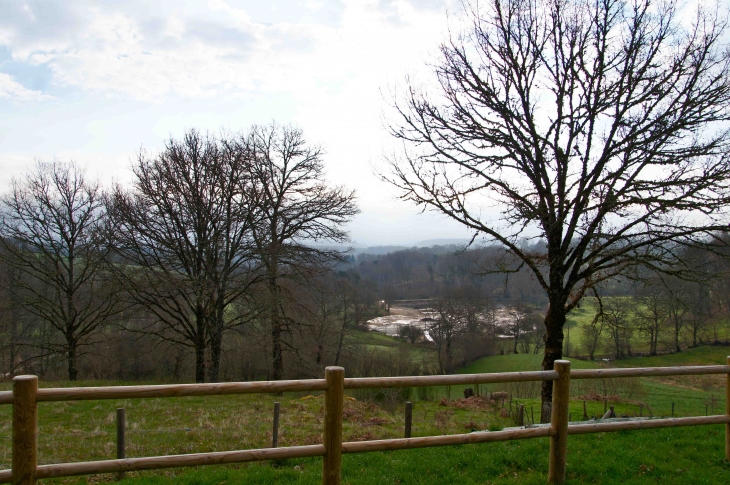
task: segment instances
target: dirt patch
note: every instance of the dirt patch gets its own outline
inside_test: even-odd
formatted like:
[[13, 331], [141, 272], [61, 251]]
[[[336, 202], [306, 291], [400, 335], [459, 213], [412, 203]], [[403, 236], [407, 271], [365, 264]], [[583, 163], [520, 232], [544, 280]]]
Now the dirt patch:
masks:
[[486, 410], [493, 407], [497, 404], [489, 398], [472, 396], [468, 398], [461, 398], [454, 400], [449, 400], [443, 397], [439, 402], [439, 406], [452, 407], [459, 409], [474, 410]]

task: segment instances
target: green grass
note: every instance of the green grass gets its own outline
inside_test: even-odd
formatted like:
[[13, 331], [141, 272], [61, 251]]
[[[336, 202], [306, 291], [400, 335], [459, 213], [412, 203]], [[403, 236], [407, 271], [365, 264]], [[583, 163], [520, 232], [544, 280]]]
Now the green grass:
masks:
[[[127, 408], [129, 457], [267, 447], [271, 440], [271, 413], [275, 399], [282, 403], [280, 446], [320, 443], [323, 413], [321, 395], [288, 394], [278, 398], [268, 395], [220, 396], [216, 397], [46, 403], [39, 404], [39, 462], [50, 463], [107, 459], [114, 457], [114, 412], [118, 405]], [[582, 484], [712, 484], [730, 482], [730, 466], [723, 461], [724, 431], [722, 426], [699, 427], [570, 436], [567, 483]], [[343, 484], [410, 484], [443, 483], [544, 484], [547, 476], [548, 440], [541, 439], [487, 444], [343, 456]], [[299, 459], [231, 466], [216, 466], [133, 473], [122, 483], [133, 485], [176, 483], [195, 485], [280, 483], [285, 484], [320, 483], [321, 459]], [[704, 415], [705, 403], [714, 402], [716, 414], [724, 408], [724, 375], [709, 378], [641, 379], [631, 398], [623, 396], [609, 402], [620, 416], [638, 414], [640, 402], [648, 404], [656, 416], [670, 414], [673, 401], [676, 415]], [[465, 407], [456, 402], [443, 406], [437, 400], [415, 402], [413, 436], [465, 433], [473, 429], [497, 429], [514, 424], [490, 406]], [[343, 433], [346, 441], [402, 437], [403, 424], [402, 404], [394, 393], [380, 395], [384, 402], [346, 399]], [[627, 367], [725, 363], [728, 347], [702, 347], [677, 354], [620, 360], [614, 364]], [[461, 371], [467, 373], [539, 370], [542, 357], [533, 353], [482, 358]], [[570, 409], [574, 422], [582, 417], [582, 393], [601, 391], [602, 381], [573, 381]], [[10, 406], [0, 406], [0, 468], [10, 466]], [[97, 483], [113, 479], [109, 475], [50, 480], [49, 483]], [[602, 415], [604, 403], [600, 400], [586, 400], [589, 415]], [[515, 410], [518, 402], [539, 410], [538, 398], [514, 397]], [[597, 363], [571, 359], [573, 368], [597, 368]], [[75, 385], [104, 385], [110, 383], [80, 382]], [[462, 389], [452, 385], [453, 398]], [[418, 393], [412, 390], [412, 401]]]
[[380, 351], [393, 352], [404, 351], [410, 353], [413, 359], [422, 363], [433, 362], [436, 358], [436, 351], [431, 345], [423, 344], [411, 344], [401, 339], [396, 338], [377, 332], [358, 329], [353, 329], [348, 332], [348, 344], [357, 346], [368, 351]]
[[[730, 466], [723, 461], [724, 434], [721, 426], [610, 433], [571, 437], [569, 442], [567, 484], [721, 484], [730, 481]], [[545, 484], [547, 475], [548, 439], [536, 439], [512, 442], [352, 455], [343, 456], [343, 483], [356, 485], [395, 484]], [[286, 460], [278, 468], [268, 464], [255, 464], [243, 467], [216, 467], [171, 471], [167, 476], [155, 475], [129, 479], [122, 483], [131, 485], [164, 484], [173, 482], [187, 485], [228, 484], [320, 484], [321, 460], [317, 459]]]
[[631, 357], [614, 361], [612, 365], [618, 367], [670, 366], [691, 365], [705, 365], [714, 364], [725, 365], [730, 354], [730, 347], [724, 346], [703, 346], [699, 347], [686, 349], [681, 352], [650, 357]]

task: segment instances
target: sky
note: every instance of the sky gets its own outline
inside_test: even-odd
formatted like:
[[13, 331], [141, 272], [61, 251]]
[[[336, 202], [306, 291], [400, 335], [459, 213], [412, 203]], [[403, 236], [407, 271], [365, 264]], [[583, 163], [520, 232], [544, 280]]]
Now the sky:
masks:
[[455, 0], [326, 0], [314, 1], [256, 0], [164, 1], [66, 0], [44, 1], [0, 0], [0, 191], [7, 192], [12, 179], [22, 177], [36, 160], [77, 161], [104, 184], [133, 182], [130, 168], [140, 150], [157, 153], [169, 137], [178, 138], [191, 128], [212, 132], [245, 131], [252, 125], [272, 123], [297, 125], [310, 143], [324, 147], [328, 182], [356, 190], [361, 213], [347, 226], [355, 246], [410, 245], [425, 239], [470, 237], [468, 231], [441, 215], [421, 212], [411, 204], [398, 200], [395, 189], [377, 178], [376, 172], [383, 169], [384, 155], [399, 148], [385, 130], [393, 115], [391, 108], [392, 93], [404, 88], [407, 76], [428, 84], [440, 43], [459, 26], [460, 4]]

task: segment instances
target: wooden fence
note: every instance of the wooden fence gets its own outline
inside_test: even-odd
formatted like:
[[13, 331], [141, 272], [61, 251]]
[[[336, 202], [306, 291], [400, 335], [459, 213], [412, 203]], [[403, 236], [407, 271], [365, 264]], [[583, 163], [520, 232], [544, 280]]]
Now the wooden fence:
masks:
[[[322, 483], [326, 485], [340, 484], [341, 478], [341, 454], [468, 444], [545, 437], [550, 437], [548, 479], [549, 483], [564, 483], [568, 435], [604, 432], [726, 423], [725, 459], [730, 460], [730, 356], [727, 365], [583, 370], [570, 370], [570, 361], [556, 360], [554, 370], [529, 372], [374, 378], [345, 378], [342, 367], [327, 367], [324, 379], [206, 384], [156, 385], [85, 388], [38, 388], [37, 376], [19, 376], [14, 378], [12, 391], [0, 392], [0, 404], [12, 404], [12, 470], [0, 470], [0, 483], [33, 484], [40, 479], [100, 473], [118, 473], [141, 470], [323, 456]], [[55, 401], [173, 397], [253, 393], [291, 392], [292, 391], [324, 391], [325, 418], [322, 444], [316, 445], [135, 458], [43, 465], [37, 465], [37, 403]], [[543, 427], [463, 434], [353, 442], [342, 442], [342, 421], [344, 389], [435, 386], [533, 381], [554, 380], [551, 422], [550, 427]], [[721, 415], [619, 422], [598, 422], [569, 425], [569, 392], [571, 379], [687, 375], [700, 375], [704, 374], [726, 374], [727, 384], [726, 414]]]

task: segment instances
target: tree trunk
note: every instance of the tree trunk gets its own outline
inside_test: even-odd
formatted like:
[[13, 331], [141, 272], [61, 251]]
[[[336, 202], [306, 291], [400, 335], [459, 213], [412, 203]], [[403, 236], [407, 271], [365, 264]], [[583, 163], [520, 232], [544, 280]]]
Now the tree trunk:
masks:
[[446, 360], [445, 369], [446, 373], [451, 373], [453, 364], [452, 362], [452, 358], [451, 339], [449, 338], [446, 343]]
[[222, 352], [222, 328], [217, 328], [217, 321], [211, 330], [210, 349], [211, 360], [209, 374], [209, 382], [213, 382], [215, 383], [219, 382], [220, 374], [220, 364]]
[[[220, 295], [216, 304], [216, 313], [214, 319], [210, 325], [210, 346], [211, 362], [209, 374], [209, 382], [219, 382], [220, 374], [220, 364], [222, 353], [222, 341], [225, 324], [224, 319], [224, 301]], [[225, 295], [225, 287], [219, 294]]]
[[680, 352], [681, 350], [679, 342], [680, 325], [679, 327], [678, 323], [675, 318], [675, 346], [675, 350], [676, 352]]
[[345, 333], [347, 326], [348, 321], [347, 310], [347, 301], [346, 298], [343, 302], [343, 313], [341, 330], [339, 336], [337, 349], [334, 362], [334, 366], [338, 366], [344, 339]]
[[[544, 323], [546, 328], [544, 357], [542, 363], [542, 370], [553, 370], [555, 361], [561, 359], [563, 355], [563, 342], [564, 336], [563, 329], [566, 322], [566, 314], [564, 308], [564, 303], [561, 301], [555, 303], [551, 302]], [[553, 381], [547, 380], [542, 382], [541, 393], [542, 406], [541, 407], [541, 423], [549, 423], [551, 418], [552, 403]]]
[[195, 375], [196, 383], [204, 383], [206, 370], [205, 367], [205, 352], [206, 348], [205, 333], [205, 322], [203, 313], [203, 309], [199, 307], [196, 312], [196, 330], [197, 332], [195, 344]]
[[70, 381], [76, 381], [78, 373], [77, 364], [77, 341], [73, 335], [67, 335], [68, 357], [68, 375]]

